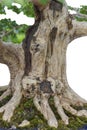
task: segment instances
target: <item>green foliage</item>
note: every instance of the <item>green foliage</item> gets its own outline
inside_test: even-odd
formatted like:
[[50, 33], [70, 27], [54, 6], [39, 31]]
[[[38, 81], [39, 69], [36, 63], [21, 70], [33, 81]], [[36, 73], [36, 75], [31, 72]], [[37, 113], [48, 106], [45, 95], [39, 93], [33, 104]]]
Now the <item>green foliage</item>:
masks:
[[4, 41], [16, 43], [21, 43], [25, 36], [25, 33], [28, 27], [27, 25], [17, 25], [15, 21], [12, 22], [10, 19], [2, 19], [0, 22], [0, 33], [1, 37]]
[[65, 0], [57, 0], [63, 4], [65, 3]]
[[0, 2], [0, 14], [5, 14], [4, 5], [3, 6]]
[[87, 21], [87, 18], [75, 17], [77, 20], [78, 21]]
[[21, 11], [23, 11], [25, 15], [27, 15], [29, 17], [34, 17], [35, 15], [33, 5], [30, 1], [27, 5], [21, 7]]
[[46, 5], [49, 1], [50, 0], [39, 0], [42, 5]]
[[[0, 38], [5, 41], [7, 42], [20, 43], [21, 43], [25, 36], [26, 31], [28, 27], [27, 25], [19, 25], [14, 21], [9, 20], [11, 19], [2, 19], [0, 22]], [[5, 10], [4, 7], [7, 6], [8, 8], [9, 9], [10, 9], [18, 14], [22, 12], [29, 17], [34, 17], [34, 11], [33, 4], [29, 2], [27, 1], [29, 0], [2, 0], [2, 2], [0, 2], [0, 14], [5, 14]], [[21, 5], [19, 9], [17, 6], [11, 4], [14, 2], [15, 2]]]
[[[25, 33], [28, 27], [27, 25], [16, 25], [18, 24], [14, 21], [9, 20], [11, 19], [4, 19], [0, 21], [0, 38], [5, 41], [16, 43], [21, 43], [25, 36]], [[27, 16], [29, 17], [33, 17], [35, 16], [34, 11], [33, 4], [27, 0], [1, 0], [0, 3], [0, 14], [5, 14], [5, 10], [4, 7], [7, 6], [8, 8], [9, 9], [10, 9], [17, 13], [18, 14], [22, 12]], [[80, 13], [85, 14], [87, 14], [87, 6], [81, 6], [80, 11]], [[38, 0], [42, 3], [41, 4], [45, 5], [50, 1], [48, 0]], [[82, 18], [76, 17], [77, 20], [82, 21], [87, 21], [87, 19], [86, 18]], [[19, 9], [17, 6], [11, 4], [13, 3], [13, 2], [17, 3], [21, 5]], [[63, 4], [66, 1], [64, 0], [57, 0]], [[73, 10], [75, 9], [69, 6], [69, 9]]]
[[10, 9], [18, 14], [22, 11], [22, 8], [17, 8], [17, 6], [11, 6], [7, 8]]
[[80, 13], [85, 14], [87, 15], [87, 6], [81, 6], [80, 11]]
[[[0, 6], [4, 9], [5, 5], [6, 7], [7, 5], [8, 9], [12, 9], [14, 12], [19, 13], [23, 11], [25, 15], [29, 16], [30, 17], [34, 17], [34, 12], [33, 5], [30, 1], [29, 3], [28, 0], [3, 0], [0, 2]], [[21, 5], [21, 7], [19, 8], [15, 6], [12, 6], [12, 3], [17, 3]], [[1, 8], [0, 7], [0, 9], [1, 9]]]
[[4, 5], [8, 7], [12, 6], [13, 1], [15, 3], [21, 4], [20, 5], [24, 6], [28, 4], [28, 0], [2, 0], [1, 3], [3, 5]]
[[18, 3], [23, 6], [27, 5], [28, 4], [28, 0], [13, 0], [13, 2]]
[[14, 0], [2, 0], [1, 3], [3, 5], [10, 7], [12, 5], [13, 1]]
[[[75, 17], [77, 21], [87, 21], [87, 17], [84, 16], [87, 15], [87, 6], [83, 6], [83, 4], [80, 8], [76, 8], [69, 6], [68, 7], [69, 10], [76, 11], [76, 15], [77, 14]], [[84, 14], [82, 16], [78, 15], [80, 14]]]

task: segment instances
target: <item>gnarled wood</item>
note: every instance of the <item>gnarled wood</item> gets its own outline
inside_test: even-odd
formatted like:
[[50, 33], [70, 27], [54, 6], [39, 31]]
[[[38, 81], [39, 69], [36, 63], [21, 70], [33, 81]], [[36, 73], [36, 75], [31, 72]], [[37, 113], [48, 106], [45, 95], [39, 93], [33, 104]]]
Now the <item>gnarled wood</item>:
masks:
[[14, 110], [19, 104], [22, 96], [22, 91], [21, 93], [22, 86], [21, 84], [22, 78], [24, 74], [24, 52], [21, 45], [8, 44], [2, 43], [0, 40], [0, 63], [4, 63], [4, 64], [8, 65], [10, 71], [11, 77], [10, 83], [8, 87], [5, 87], [5, 89], [7, 89], [0, 97], [0, 101], [1, 101], [7, 96], [11, 94], [13, 94], [13, 96], [8, 103], [0, 108], [0, 112], [4, 112], [3, 119], [3, 120], [10, 121], [11, 118], [13, 114]]
[[12, 93], [12, 97], [8, 103], [0, 108], [0, 112], [4, 112], [3, 119], [9, 121], [10, 121], [13, 114], [13, 112], [16, 107], [20, 102], [22, 96], [28, 97], [34, 99], [34, 103], [37, 109], [42, 113], [44, 117], [47, 121], [49, 126], [58, 128], [58, 123], [56, 118], [50, 106], [48, 101], [51, 95], [53, 97], [54, 101], [54, 105], [56, 108], [58, 113], [65, 124], [69, 124], [69, 119], [67, 115], [65, 113], [65, 109], [74, 115], [79, 116], [86, 116], [87, 118], [87, 111], [84, 110], [80, 111], [75, 110], [71, 105], [82, 105], [87, 102], [74, 92], [69, 86], [67, 81], [66, 70], [66, 52], [68, 44], [73, 40], [78, 37], [84, 36], [87, 35], [87, 26], [86, 22], [78, 22], [72, 18], [72, 17], [68, 12], [66, 3], [62, 4], [56, 0], [52, 0], [49, 2], [47, 4], [44, 8], [41, 7], [33, 0], [33, 2], [35, 5], [37, 15], [35, 24], [29, 29], [26, 37], [22, 45], [2, 44], [2, 42], [0, 42], [0, 62], [3, 63], [7, 64], [10, 70], [11, 76], [11, 81], [6, 91], [1, 95], [0, 100], [4, 99], [8, 94]]

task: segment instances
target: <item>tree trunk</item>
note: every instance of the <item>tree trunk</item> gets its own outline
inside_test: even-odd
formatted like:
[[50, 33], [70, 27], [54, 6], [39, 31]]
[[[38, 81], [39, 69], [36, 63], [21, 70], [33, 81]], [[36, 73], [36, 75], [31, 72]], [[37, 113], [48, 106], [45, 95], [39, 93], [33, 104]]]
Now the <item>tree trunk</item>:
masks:
[[[23, 95], [24, 96], [29, 97], [34, 99], [34, 103], [37, 109], [42, 113], [44, 117], [47, 121], [49, 126], [58, 128], [58, 122], [50, 106], [48, 101], [51, 95], [54, 99], [54, 105], [57, 109], [58, 113], [65, 124], [68, 124], [69, 122], [68, 116], [65, 114], [64, 110], [68, 111], [74, 115], [81, 116], [86, 116], [87, 118], [87, 111], [85, 110], [78, 111], [74, 109], [71, 105], [82, 105], [87, 102], [74, 92], [69, 86], [67, 81], [66, 70], [66, 53], [68, 44], [73, 40], [78, 37], [84, 36], [87, 35], [87, 23], [85, 22], [79, 22], [73, 19], [73, 18], [68, 12], [66, 3], [62, 4], [55, 0], [50, 1], [52, 2], [47, 3], [47, 6], [39, 8], [38, 3], [35, 7], [37, 16], [36, 19], [35, 23], [28, 31], [25, 39], [23, 43], [24, 44], [19, 45], [7, 44], [0, 42], [0, 63], [4, 63], [7, 64], [10, 70], [11, 76], [11, 81], [8, 87], [1, 87], [0, 90], [4, 90], [3, 94], [0, 96], [0, 100], [2, 100], [11, 93], [13, 95], [9, 102], [5, 105], [0, 108], [0, 112], [4, 112], [3, 116], [3, 120], [10, 121], [12, 116], [13, 116], [14, 109], [18, 106]], [[35, 5], [34, 1], [33, 2]]]

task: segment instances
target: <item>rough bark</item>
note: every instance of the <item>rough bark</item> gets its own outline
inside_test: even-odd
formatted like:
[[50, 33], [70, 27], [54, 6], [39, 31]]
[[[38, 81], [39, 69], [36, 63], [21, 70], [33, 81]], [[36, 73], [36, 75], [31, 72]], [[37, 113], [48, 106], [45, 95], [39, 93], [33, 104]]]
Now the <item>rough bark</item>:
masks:
[[[34, 103], [37, 109], [42, 113], [44, 117], [47, 121], [49, 126], [58, 128], [58, 122], [50, 106], [48, 101], [51, 95], [54, 99], [54, 105], [56, 108], [58, 113], [65, 124], [69, 124], [69, 119], [64, 110], [68, 111], [74, 115], [81, 116], [86, 116], [87, 118], [87, 111], [85, 110], [78, 111], [74, 109], [71, 105], [82, 105], [87, 102], [83, 99], [70, 88], [67, 81], [66, 70], [66, 52], [68, 44], [73, 40], [78, 37], [84, 36], [87, 35], [87, 23], [85, 22], [78, 22], [72, 18], [70, 14], [68, 12], [66, 4], [62, 4], [55, 0], [53, 0], [49, 2], [45, 8], [40, 8], [40, 10], [38, 5], [35, 5], [36, 9], [37, 17], [35, 24], [28, 30], [27, 35], [23, 43], [24, 44], [18, 45], [8, 44], [4, 44], [0, 41], [0, 63], [4, 63], [7, 64], [10, 70], [11, 76], [11, 81], [8, 87], [5, 87], [5, 92], [1, 95], [0, 100], [2, 100], [8, 95], [12, 92], [12, 97], [8, 103], [0, 108], [0, 112], [4, 112], [3, 119], [3, 120], [10, 121], [14, 111], [14, 110], [18, 104], [19, 105], [22, 96], [27, 96], [34, 99]], [[2, 88], [1, 86], [1, 90], [2, 92]]]
[[14, 110], [17, 106], [18, 105], [19, 105], [22, 95], [22, 86], [21, 84], [24, 73], [24, 52], [21, 45], [8, 44], [2, 43], [2, 41], [0, 41], [0, 63], [4, 63], [4, 64], [8, 65], [10, 72], [11, 76], [11, 80], [9, 85], [4, 87], [0, 89], [1, 91], [5, 90], [0, 97], [0, 101], [4, 99], [7, 96], [11, 94], [13, 95], [9, 102], [5, 105], [0, 108], [0, 112], [4, 112], [3, 116], [3, 120], [5, 120], [9, 122], [13, 114]]
[[75, 29], [74, 38], [82, 37], [83, 36], [87, 36], [87, 22], [81, 22], [74, 20], [73, 19], [74, 31]]

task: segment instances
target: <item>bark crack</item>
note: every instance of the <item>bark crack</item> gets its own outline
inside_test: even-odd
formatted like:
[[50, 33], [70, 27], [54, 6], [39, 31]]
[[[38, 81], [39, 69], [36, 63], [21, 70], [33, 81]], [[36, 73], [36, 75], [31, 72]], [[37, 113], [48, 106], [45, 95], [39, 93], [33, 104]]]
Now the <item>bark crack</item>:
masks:
[[[47, 121], [49, 126], [57, 128], [58, 126], [58, 122], [54, 113], [51, 108], [50, 104], [49, 103], [49, 98], [51, 97], [53, 98], [53, 102], [58, 114], [66, 125], [69, 123], [69, 118], [67, 114], [66, 115], [65, 110], [69, 111], [72, 114], [78, 116], [83, 116], [87, 117], [87, 111], [83, 110], [79, 111], [74, 108], [73, 105], [82, 105], [87, 102], [76, 94], [69, 86], [67, 81], [66, 72], [66, 52], [67, 46], [71, 39], [72, 38], [80, 36], [87, 35], [87, 23], [82, 22], [80, 23], [74, 20], [70, 17], [65, 4], [62, 4], [56, 0], [52, 0], [45, 8], [41, 8], [40, 9], [38, 5], [34, 6], [36, 7], [36, 14], [37, 14], [35, 23], [32, 27], [31, 26], [27, 32], [26, 37], [22, 45], [10, 45], [12, 44], [7, 45], [0, 42], [0, 62], [2, 63], [6, 63], [8, 66], [11, 72], [11, 81], [9, 85], [9, 86], [4, 88], [5, 91], [3, 93], [0, 97], [0, 101], [3, 101], [4, 98], [10, 94], [12, 94], [12, 96], [10, 100], [5, 105], [0, 108], [0, 112], [3, 112], [3, 120], [10, 122], [12, 116], [15, 109], [20, 103], [22, 96], [24, 96], [29, 99], [29, 98], [33, 98], [33, 102], [36, 107], [41, 113]], [[35, 2], [34, 0], [32, 1]]]

